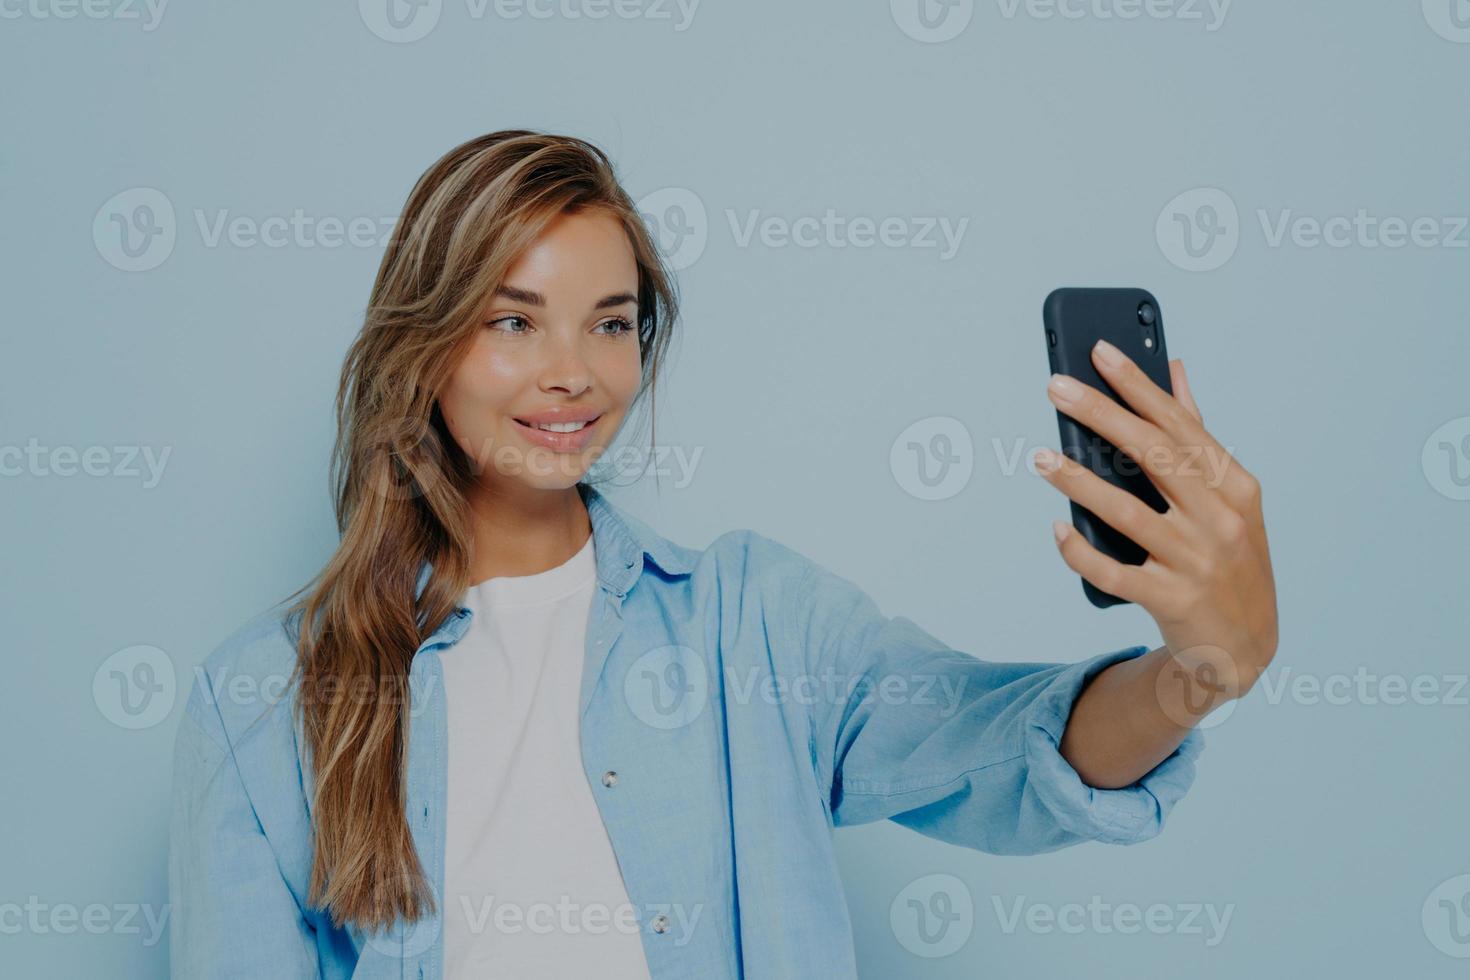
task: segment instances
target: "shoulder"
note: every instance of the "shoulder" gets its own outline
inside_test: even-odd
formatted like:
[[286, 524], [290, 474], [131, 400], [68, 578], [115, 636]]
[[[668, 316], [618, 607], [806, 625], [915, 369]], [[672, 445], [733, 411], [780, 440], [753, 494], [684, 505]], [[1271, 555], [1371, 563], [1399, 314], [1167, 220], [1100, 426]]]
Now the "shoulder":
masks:
[[749, 528], [741, 528], [725, 532], [712, 541], [706, 553], [718, 564], [738, 567], [746, 577], [779, 586], [792, 587], [805, 580], [817, 566], [813, 560], [787, 544]]
[[800, 584], [819, 570], [817, 564], [792, 547], [750, 528], [741, 528], [725, 531], [703, 548], [694, 548], [675, 542], [591, 485], [583, 488], [596, 537], [617, 551], [627, 548], [640, 549], [649, 559], [643, 566], [653, 565], [662, 575], [652, 576], [666, 583], [690, 578], [696, 584], [712, 580], [727, 584], [736, 579], [746, 585], [772, 585], [789, 588]]
[[750, 528], [740, 528], [725, 532], [714, 539], [698, 558], [693, 575], [697, 583], [701, 578], [719, 586], [719, 591], [738, 591], [747, 601], [754, 600], [764, 608], [791, 617], [808, 609], [818, 600], [825, 602], [833, 593], [846, 590], [859, 591], [855, 583], [835, 573], [807, 554], [787, 543]]
[[788, 544], [751, 529], [745, 528], [727, 532], [712, 542], [708, 550], [713, 564], [728, 574], [739, 574], [746, 595], [753, 595], [788, 628], [798, 632], [819, 631], [863, 630], [887, 618], [872, 595], [853, 577], [840, 573]]
[[235, 743], [243, 734], [256, 728], [263, 717], [287, 709], [290, 684], [297, 658], [294, 636], [288, 628], [285, 609], [278, 606], [252, 615], [229, 632], [195, 668], [185, 713], [222, 745]]

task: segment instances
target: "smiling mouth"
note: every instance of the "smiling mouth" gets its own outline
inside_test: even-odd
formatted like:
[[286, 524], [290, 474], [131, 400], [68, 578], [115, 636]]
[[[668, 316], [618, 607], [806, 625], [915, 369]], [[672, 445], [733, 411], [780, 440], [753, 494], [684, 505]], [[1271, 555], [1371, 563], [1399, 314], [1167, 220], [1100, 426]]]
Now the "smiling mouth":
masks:
[[600, 415], [592, 419], [579, 423], [551, 423], [544, 425], [534, 425], [517, 418], [512, 419], [518, 424], [528, 429], [555, 434], [573, 434], [582, 431], [598, 422], [602, 416]]

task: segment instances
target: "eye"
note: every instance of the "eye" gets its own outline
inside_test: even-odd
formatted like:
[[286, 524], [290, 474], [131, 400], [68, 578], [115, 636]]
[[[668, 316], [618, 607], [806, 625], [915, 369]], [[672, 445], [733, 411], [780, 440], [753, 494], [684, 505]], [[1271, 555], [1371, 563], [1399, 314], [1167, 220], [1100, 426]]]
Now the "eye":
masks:
[[[490, 328], [514, 335], [518, 335], [526, 332], [529, 328], [529, 324], [525, 317], [517, 315], [510, 315], [487, 322], [486, 326]], [[519, 323], [525, 326], [527, 330], [500, 329], [499, 324], [511, 323], [512, 322]]]
[[632, 323], [625, 318], [619, 317], [614, 317], [599, 324], [600, 327], [617, 327], [621, 329], [610, 332], [610, 336], [621, 336], [634, 329]]

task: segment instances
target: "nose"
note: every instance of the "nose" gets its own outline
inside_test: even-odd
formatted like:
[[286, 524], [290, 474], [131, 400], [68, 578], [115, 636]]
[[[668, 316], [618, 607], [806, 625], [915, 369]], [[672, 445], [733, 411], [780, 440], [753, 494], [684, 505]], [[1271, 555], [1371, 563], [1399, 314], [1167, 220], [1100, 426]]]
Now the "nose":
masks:
[[548, 345], [547, 361], [540, 375], [540, 387], [542, 391], [563, 393], [569, 396], [576, 396], [592, 386], [592, 374], [575, 331], [566, 331], [555, 342]]

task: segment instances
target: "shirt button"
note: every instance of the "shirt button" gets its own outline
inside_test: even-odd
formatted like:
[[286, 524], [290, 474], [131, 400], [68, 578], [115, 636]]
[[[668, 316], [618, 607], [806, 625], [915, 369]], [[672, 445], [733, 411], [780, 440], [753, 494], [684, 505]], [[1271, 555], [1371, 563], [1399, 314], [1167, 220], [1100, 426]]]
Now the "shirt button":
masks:
[[611, 787], [615, 785], [617, 780], [617, 772], [610, 770], [603, 774], [602, 779], [603, 784], [608, 787]]
[[658, 914], [650, 921], [655, 932], [664, 933], [668, 930], [668, 920], [666, 916], [662, 914]]

